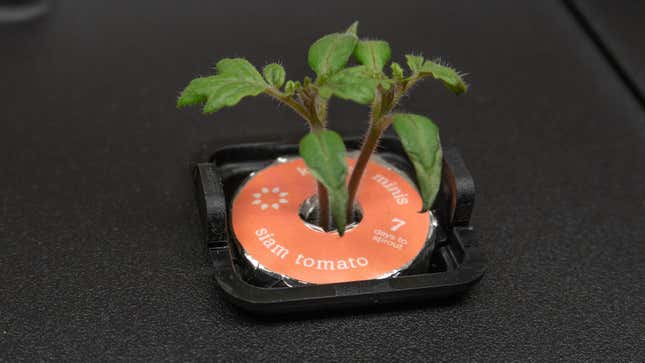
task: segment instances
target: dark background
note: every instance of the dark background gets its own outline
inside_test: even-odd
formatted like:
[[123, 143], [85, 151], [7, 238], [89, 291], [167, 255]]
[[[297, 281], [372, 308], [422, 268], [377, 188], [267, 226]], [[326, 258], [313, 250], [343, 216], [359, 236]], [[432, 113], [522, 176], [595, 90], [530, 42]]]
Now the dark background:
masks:
[[[535, 2], [489, 1], [171, 1], [57, 1], [48, 16], [34, 23], [0, 26], [0, 360], [306, 360], [602, 360], [641, 360], [645, 353], [645, 116], [642, 93], [645, 83], [645, 6], [626, 1]], [[189, 167], [219, 146], [241, 141], [274, 140], [296, 141], [306, 127], [292, 112], [261, 97], [206, 118], [195, 109], [178, 111], [174, 105], [177, 94], [193, 77], [210, 73], [216, 60], [229, 56], [244, 56], [257, 65], [281, 61], [293, 79], [307, 75], [306, 49], [320, 35], [343, 29], [357, 18], [360, 22], [359, 34], [391, 41], [395, 61], [411, 50], [431, 57], [440, 56], [470, 74], [471, 92], [456, 98], [435, 81], [423, 84], [404, 102], [404, 109], [428, 115], [440, 125], [444, 142], [459, 145], [479, 187], [473, 220], [490, 263], [485, 279], [469, 294], [454, 302], [372, 311], [357, 311], [292, 320], [258, 320], [231, 307], [216, 286], [203, 243]], [[331, 106], [332, 128], [346, 135], [359, 135], [366, 125], [366, 109], [338, 101]]]

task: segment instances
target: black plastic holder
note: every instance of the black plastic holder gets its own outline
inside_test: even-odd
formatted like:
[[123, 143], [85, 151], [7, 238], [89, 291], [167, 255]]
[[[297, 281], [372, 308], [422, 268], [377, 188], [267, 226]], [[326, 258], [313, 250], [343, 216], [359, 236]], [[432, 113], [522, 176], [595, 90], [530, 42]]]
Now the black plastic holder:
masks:
[[[237, 190], [250, 174], [269, 165], [279, 157], [297, 155], [298, 146], [266, 143], [231, 145], [216, 151], [210, 162], [198, 164], [194, 172], [198, 205], [205, 230], [206, 243], [215, 269], [215, 279], [227, 298], [234, 304], [245, 310], [263, 315], [357, 307], [361, 306], [400, 303], [444, 298], [463, 293], [480, 281], [486, 270], [486, 260], [479, 248], [479, 240], [474, 229], [470, 224], [470, 217], [474, 205], [475, 189], [473, 179], [458, 151], [453, 147], [444, 148], [444, 163], [441, 188], [432, 209], [439, 222], [436, 245], [430, 257], [430, 269], [426, 272], [381, 279], [351, 282], [290, 287], [280, 286], [260, 286], [244, 279], [245, 260], [238, 251], [228, 215], [232, 200]], [[380, 144], [379, 156], [414, 178], [414, 171], [399, 142], [393, 138], [384, 138]], [[357, 149], [360, 145], [360, 139], [346, 139], [348, 149]]]

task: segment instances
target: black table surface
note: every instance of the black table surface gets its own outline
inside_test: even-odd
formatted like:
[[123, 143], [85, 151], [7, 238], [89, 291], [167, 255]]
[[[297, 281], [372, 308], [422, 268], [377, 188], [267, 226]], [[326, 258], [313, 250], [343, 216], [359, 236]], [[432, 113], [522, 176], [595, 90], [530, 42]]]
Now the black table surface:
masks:
[[643, 38], [645, 33], [645, 3], [640, 1], [620, 0], [616, 2], [597, 0], [573, 0], [572, 5], [572, 11], [580, 17], [581, 22], [588, 30], [591, 36], [598, 44], [600, 48], [614, 65], [620, 75], [624, 77], [624, 81], [632, 88], [641, 102], [645, 102], [645, 42]]
[[[634, 95], [567, 6], [560, 2], [382, 1], [247, 1], [215, 2], [146, 0], [117, 2], [57, 1], [50, 15], [37, 23], [0, 27], [0, 360], [427, 360], [487, 361], [504, 360], [642, 360], [645, 346], [645, 111]], [[360, 33], [391, 41], [395, 60], [411, 51], [444, 58], [470, 74], [471, 92], [457, 98], [432, 81], [418, 87], [402, 108], [431, 116], [441, 127], [443, 142], [458, 145], [476, 180], [479, 195], [473, 219], [490, 265], [481, 285], [456, 301], [286, 319], [257, 319], [230, 306], [216, 287], [203, 243], [189, 168], [217, 147], [241, 141], [295, 141], [307, 130], [294, 114], [264, 98], [244, 101], [242, 105], [207, 118], [195, 110], [175, 110], [177, 92], [194, 76], [208, 74], [218, 58], [243, 55], [259, 66], [279, 60], [294, 79], [307, 75], [306, 48], [320, 35], [344, 28], [355, 19], [361, 20]], [[342, 102], [332, 103], [331, 127], [346, 135], [359, 135], [366, 125], [366, 109]]]

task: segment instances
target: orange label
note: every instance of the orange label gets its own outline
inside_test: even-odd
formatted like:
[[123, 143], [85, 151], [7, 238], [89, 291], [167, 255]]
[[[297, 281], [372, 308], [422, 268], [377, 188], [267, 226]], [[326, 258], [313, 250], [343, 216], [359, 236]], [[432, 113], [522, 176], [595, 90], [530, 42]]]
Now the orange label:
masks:
[[[410, 181], [396, 172], [373, 161], [369, 163], [357, 195], [357, 200], [363, 211], [362, 221], [355, 227], [348, 230], [342, 238], [335, 232], [320, 232], [306, 225], [299, 215], [299, 208], [305, 200], [316, 193], [316, 180], [308, 171], [303, 160], [298, 158], [286, 162], [274, 164], [260, 171], [241, 187], [232, 205], [232, 223], [235, 236], [249, 257], [270, 271], [299, 281], [318, 284], [372, 279], [386, 277], [406, 266], [421, 252], [429, 235], [431, 218], [428, 213], [418, 213], [422, 206], [422, 201], [416, 188]], [[354, 159], [347, 159], [351, 169]]]

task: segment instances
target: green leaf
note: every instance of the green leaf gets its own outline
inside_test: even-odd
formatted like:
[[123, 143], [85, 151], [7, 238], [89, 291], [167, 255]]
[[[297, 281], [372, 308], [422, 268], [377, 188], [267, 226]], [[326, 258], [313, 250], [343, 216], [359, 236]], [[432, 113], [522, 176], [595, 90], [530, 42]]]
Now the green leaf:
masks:
[[397, 80], [402, 80], [404, 77], [404, 73], [402, 68], [398, 63], [394, 62], [392, 62], [390, 66], [391, 68], [392, 73], [392, 77]]
[[268, 65], [263, 68], [263, 75], [266, 81], [274, 87], [279, 88], [284, 84], [286, 72], [282, 66], [276, 63], [273, 63]]
[[285, 85], [284, 90], [287, 95], [293, 95], [297, 90], [301, 88], [301, 85], [299, 81], [294, 81], [290, 80], [285, 83]]
[[404, 56], [406, 57], [407, 64], [410, 70], [414, 73], [418, 73], [422, 67], [423, 66], [424, 58], [421, 56], [409, 55]]
[[423, 201], [422, 211], [426, 211], [431, 208], [440, 186], [443, 159], [438, 127], [429, 119], [420, 115], [410, 114], [394, 114], [394, 128], [400, 139], [404, 148], [416, 171], [417, 181], [420, 188]]
[[374, 97], [376, 87], [380, 82], [373, 78], [366, 66], [354, 66], [342, 70], [331, 77], [320, 89], [320, 94], [324, 97], [332, 94], [340, 98], [363, 104], [367, 104], [371, 103]]
[[[335, 33], [324, 36], [316, 41], [309, 49], [308, 58], [308, 62], [311, 68], [318, 76], [323, 78], [335, 73], [344, 68], [353, 52], [358, 40], [357, 36], [350, 31], [345, 33]], [[348, 31], [356, 30], [351, 27]]]
[[346, 31], [346, 33], [352, 34], [356, 36], [357, 36], [357, 32], [359, 23], [360, 22], [356, 21], [350, 25]]
[[226, 58], [218, 62], [216, 66], [217, 74], [213, 76], [195, 78], [182, 92], [177, 103], [178, 108], [198, 104], [204, 104], [203, 113], [213, 113], [226, 106], [234, 106], [243, 98], [249, 96], [255, 96], [263, 92], [268, 86], [254, 66], [250, 64], [247, 60], [240, 58]]
[[318, 130], [310, 133], [300, 140], [300, 155], [304, 160], [312, 175], [327, 188], [332, 216], [341, 237], [345, 231], [346, 221], [346, 209], [348, 201], [348, 189], [346, 183], [347, 169], [346, 158], [346, 148], [340, 136], [335, 132], [328, 130]]
[[425, 75], [432, 75], [436, 79], [441, 80], [445, 86], [456, 94], [459, 94], [467, 91], [468, 87], [463, 80], [460, 74], [453, 68], [428, 60], [423, 65], [419, 71], [420, 74]]
[[359, 63], [365, 65], [376, 74], [382, 73], [383, 68], [390, 59], [391, 55], [391, 50], [389, 45], [387, 42], [378, 40], [360, 40], [354, 51], [354, 55]]

